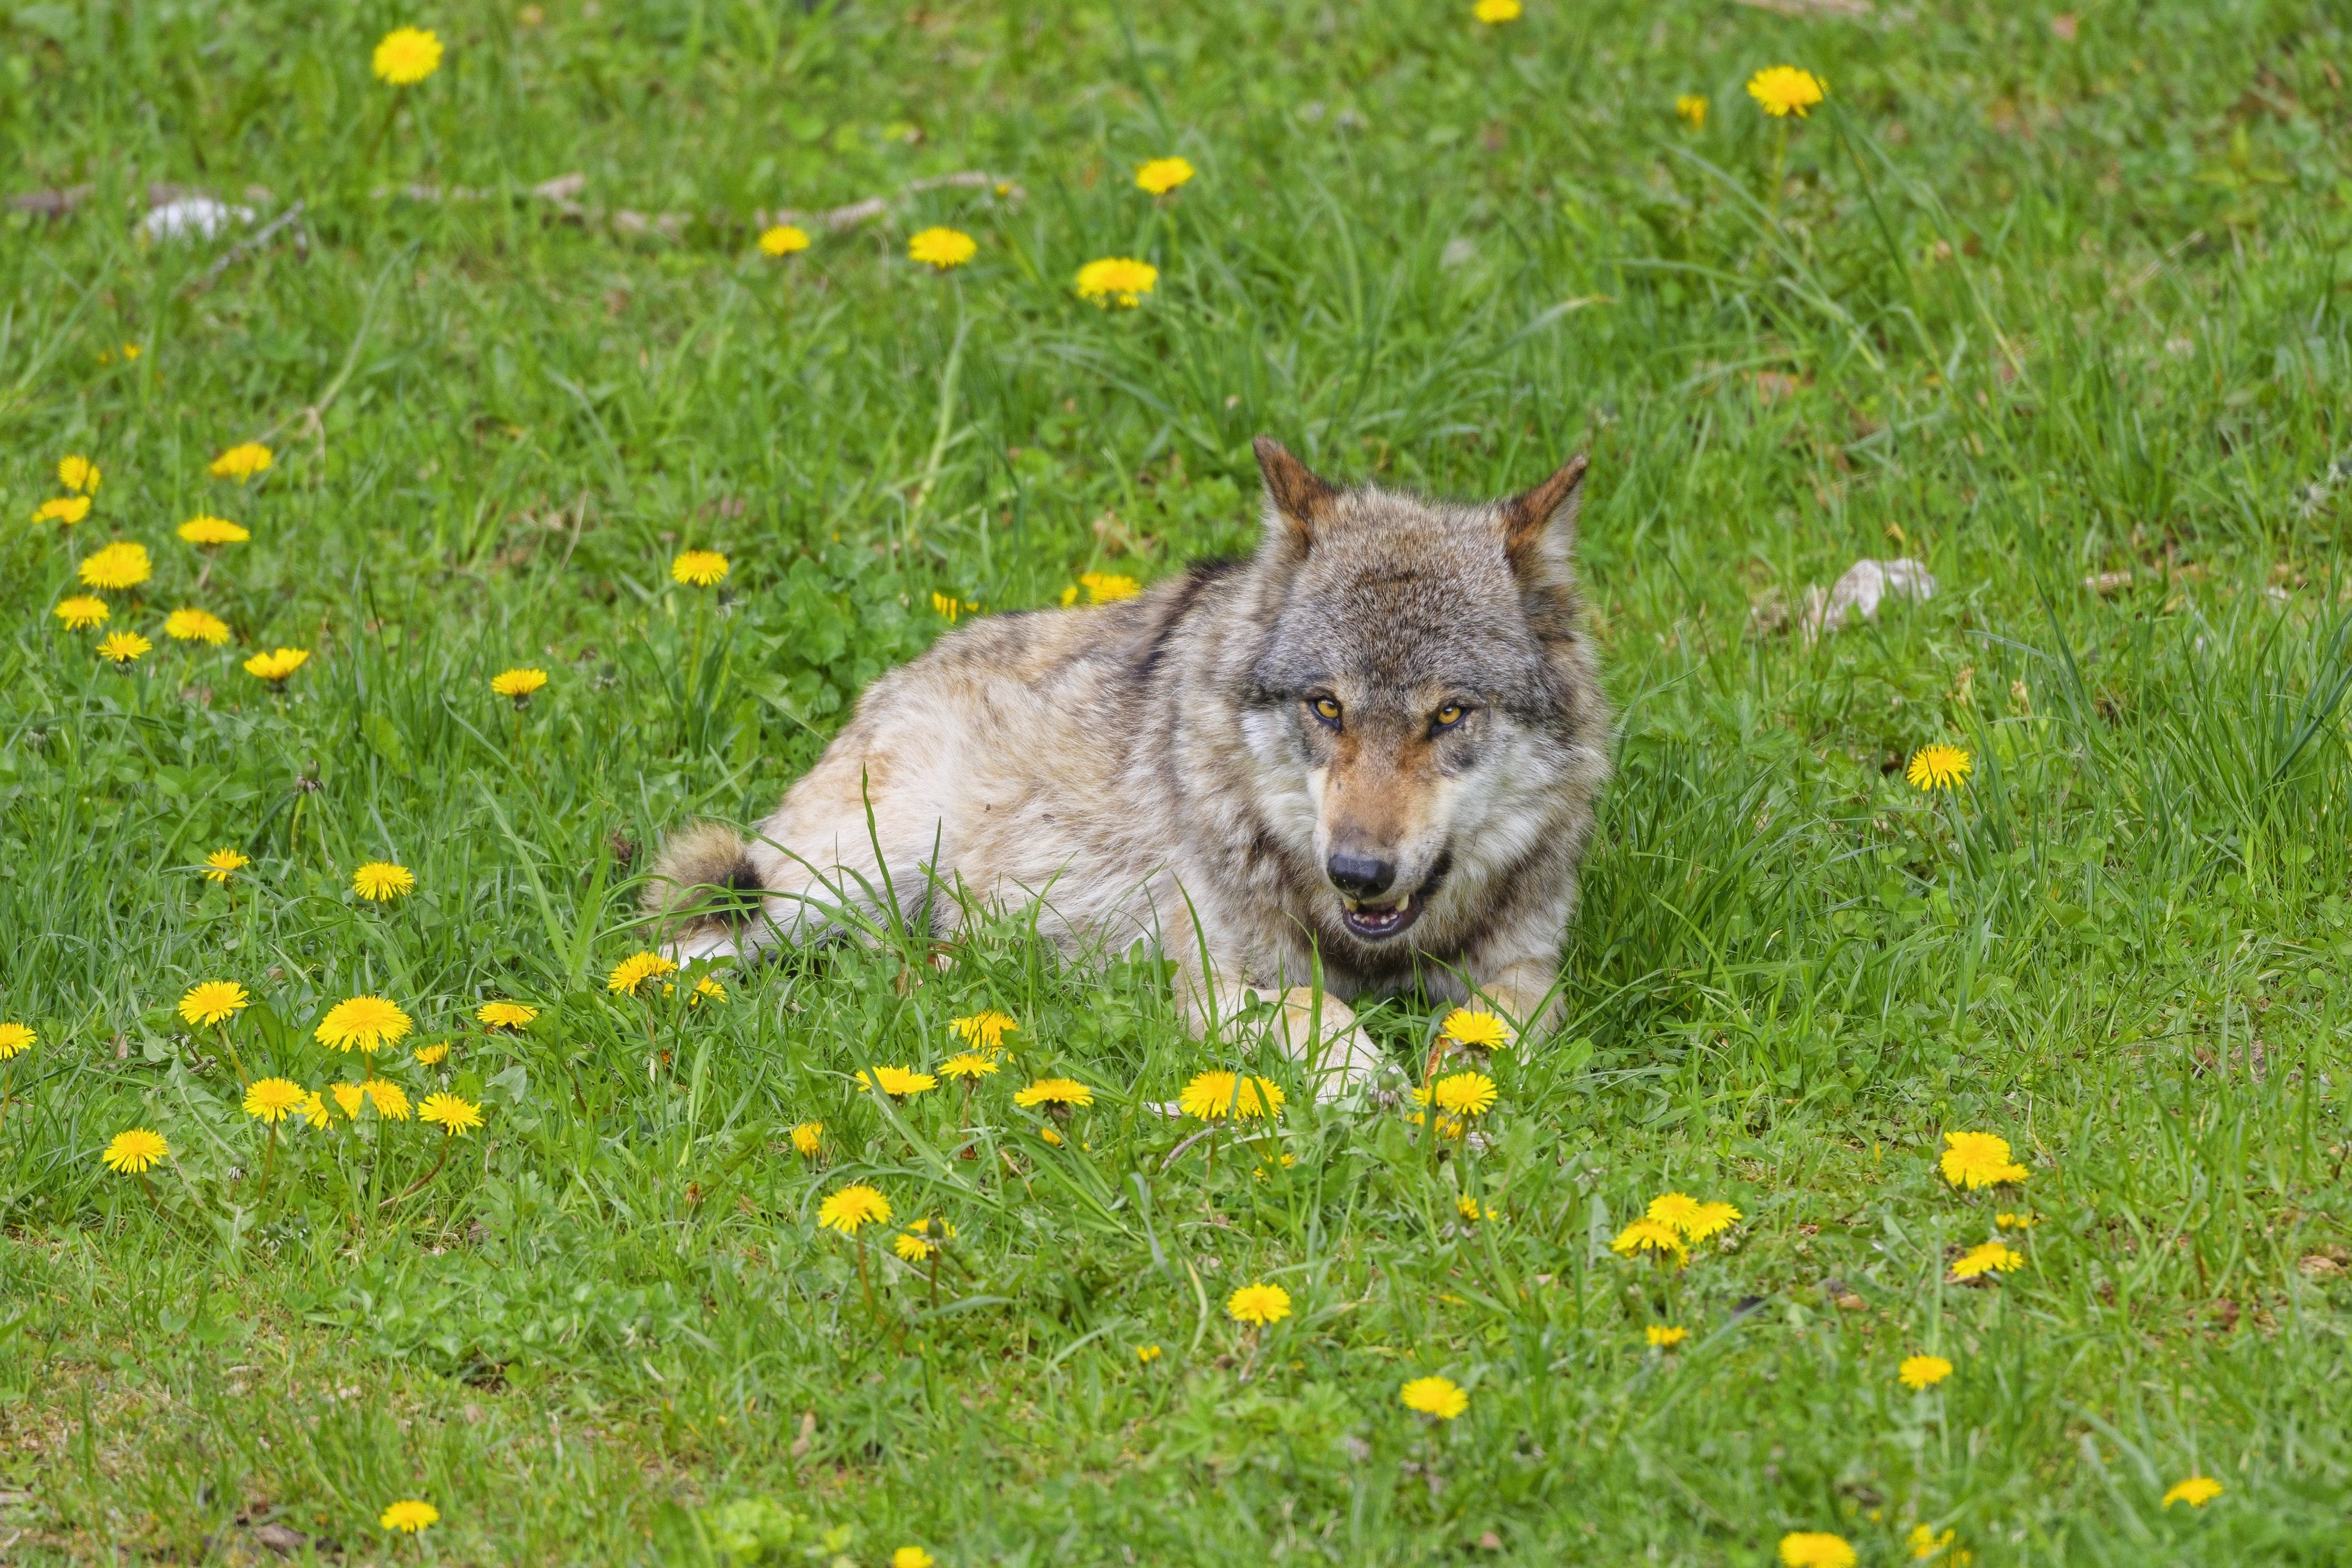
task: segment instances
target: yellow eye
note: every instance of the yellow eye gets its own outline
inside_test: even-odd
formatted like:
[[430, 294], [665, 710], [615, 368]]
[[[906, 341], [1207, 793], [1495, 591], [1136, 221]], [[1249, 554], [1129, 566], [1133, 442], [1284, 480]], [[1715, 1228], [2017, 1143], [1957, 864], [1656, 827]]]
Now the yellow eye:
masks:
[[1436, 724], [1441, 727], [1447, 727], [1458, 723], [1465, 715], [1465, 709], [1458, 704], [1448, 704], [1439, 708], [1434, 716]]
[[1337, 722], [1341, 715], [1340, 706], [1337, 700], [1329, 697], [1316, 699], [1312, 706], [1318, 716], [1327, 721]]

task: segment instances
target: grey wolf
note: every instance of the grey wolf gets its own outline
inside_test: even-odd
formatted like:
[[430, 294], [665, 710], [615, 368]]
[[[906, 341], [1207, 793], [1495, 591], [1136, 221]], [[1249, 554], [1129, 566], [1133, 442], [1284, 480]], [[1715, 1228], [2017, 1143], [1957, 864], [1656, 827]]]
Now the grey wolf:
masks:
[[959, 887], [1001, 905], [1038, 902], [1038, 929], [1072, 954], [1118, 954], [1141, 941], [1175, 964], [1177, 998], [1196, 1034], [1218, 1035], [1248, 1011], [1306, 1059], [1324, 1095], [1375, 1075], [1382, 1061], [1348, 1004], [1418, 985], [1435, 998], [1494, 1009], [1525, 1030], [1555, 1012], [1559, 953], [1607, 766], [1608, 714], [1571, 564], [1586, 464], [1580, 455], [1527, 492], [1476, 506], [1325, 482], [1276, 441], [1258, 440], [1265, 489], [1262, 542], [1251, 559], [1203, 562], [1132, 599], [1101, 606], [987, 616], [871, 685], [849, 724], [750, 840], [711, 822], [675, 834], [654, 872], [647, 901], [677, 956], [740, 956], [851, 928], [853, 909], [872, 919], [888, 886], [934, 937], [951, 937], [963, 905], [934, 891]]

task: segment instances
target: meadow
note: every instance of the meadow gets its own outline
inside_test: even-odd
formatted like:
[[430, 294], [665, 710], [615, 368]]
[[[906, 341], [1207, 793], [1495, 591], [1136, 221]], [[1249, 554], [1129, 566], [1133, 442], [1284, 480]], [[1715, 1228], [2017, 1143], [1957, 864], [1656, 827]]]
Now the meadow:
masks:
[[[2352, 1560], [2351, 1137], [2352, 778], [2347, 16], [2276, 0], [1670, 3], [541, 0], [540, 5], [91, 1], [0, 16], [0, 1562], [995, 1564], [1008, 1563], [2323, 1564]], [[1188, 1040], [1150, 957], [1073, 968], [992, 909], [940, 967], [916, 929], [755, 968], [655, 972], [636, 899], [662, 833], [690, 816], [762, 816], [877, 676], [972, 616], [1109, 596], [1256, 539], [1259, 432], [1337, 477], [1484, 497], [1591, 454], [1580, 552], [1617, 725], [1614, 781], [1567, 948], [1564, 1022], [1479, 1054], [1492, 1107], [1433, 1129], [1393, 1103], [1318, 1104], [1281, 1054]], [[1865, 559], [1922, 561], [1938, 591], [1820, 630], [1807, 595]], [[1214, 1071], [1280, 1090], [1278, 1115], [1172, 1118], [1153, 1108]], [[1404, 997], [1369, 1019], [1416, 1081], [1443, 1009]], [[1824, 91], [1776, 116], [1748, 85], [1782, 66]], [[195, 193], [237, 208], [211, 226], [149, 214]]]

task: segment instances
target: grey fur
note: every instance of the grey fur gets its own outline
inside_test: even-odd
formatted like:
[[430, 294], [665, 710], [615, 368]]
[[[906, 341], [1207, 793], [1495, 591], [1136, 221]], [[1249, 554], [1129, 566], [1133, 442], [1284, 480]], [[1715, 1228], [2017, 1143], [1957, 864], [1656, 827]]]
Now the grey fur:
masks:
[[[871, 905], [885, 863], [903, 902], [934, 873], [1005, 904], [1041, 899], [1040, 928], [1073, 952], [1118, 952], [1139, 939], [1177, 961], [1186, 1014], [1202, 1032], [1221, 1028], [1250, 992], [1279, 994], [1278, 1023], [1337, 1087], [1378, 1067], [1345, 1002], [1416, 983], [1444, 998], [1491, 1006], [1525, 1029], [1545, 1023], [1606, 762], [1609, 721], [1571, 567], [1583, 459], [1522, 496], [1475, 507], [1324, 483], [1273, 441], [1259, 442], [1266, 495], [1264, 542], [1249, 562], [1204, 563], [1133, 600], [1095, 608], [988, 617], [957, 632], [867, 691], [854, 719], [750, 842], [704, 823], [675, 837], [656, 871], [653, 903], [682, 955], [749, 951], [839, 924], [842, 904]], [[732, 924], [698, 911], [680, 892], [711, 883], [766, 890], [761, 919]], [[1355, 879], [1356, 908], [1331, 879], [1333, 866], [1389, 868], [1393, 880]], [[1304, 1037], [1317, 957], [1320, 956], [1323, 1038]], [[945, 936], [960, 915], [952, 899], [931, 899], [924, 917]]]

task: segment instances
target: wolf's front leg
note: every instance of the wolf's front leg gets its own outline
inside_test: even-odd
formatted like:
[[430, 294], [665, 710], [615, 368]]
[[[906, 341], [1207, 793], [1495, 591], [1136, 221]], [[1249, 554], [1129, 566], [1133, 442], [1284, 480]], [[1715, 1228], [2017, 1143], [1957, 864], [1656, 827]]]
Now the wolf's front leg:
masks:
[[[1238, 1029], [1262, 1028], [1275, 1043], [1304, 1066], [1318, 1100], [1328, 1102], [1375, 1080], [1386, 1061], [1377, 1046], [1356, 1022], [1351, 1007], [1326, 991], [1318, 998], [1311, 986], [1293, 986], [1278, 989], [1228, 980], [1223, 974], [1203, 985], [1196, 963], [1180, 962], [1176, 989], [1189, 1031], [1201, 1040], [1216, 1034], [1231, 1040]], [[1261, 1024], [1244, 1018], [1252, 1002], [1274, 1002], [1273, 1013]]]
[[1507, 1018], [1523, 1036], [1533, 1036], [1557, 1026], [1562, 1009], [1558, 994], [1559, 965], [1557, 955], [1520, 957], [1489, 968], [1474, 965], [1471, 976], [1475, 989], [1468, 1005], [1475, 1010], [1498, 1012]]

